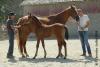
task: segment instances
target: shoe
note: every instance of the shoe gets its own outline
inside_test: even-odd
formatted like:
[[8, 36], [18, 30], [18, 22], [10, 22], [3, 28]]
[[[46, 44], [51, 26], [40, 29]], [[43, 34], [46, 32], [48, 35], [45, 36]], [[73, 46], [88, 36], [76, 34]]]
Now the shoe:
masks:
[[7, 58], [11, 59], [15, 58], [15, 57], [11, 55], [7, 55]]
[[92, 54], [89, 54], [89, 57], [92, 57]]
[[81, 54], [83, 55], [79, 55], [82, 56], [86, 56], [86, 54]]

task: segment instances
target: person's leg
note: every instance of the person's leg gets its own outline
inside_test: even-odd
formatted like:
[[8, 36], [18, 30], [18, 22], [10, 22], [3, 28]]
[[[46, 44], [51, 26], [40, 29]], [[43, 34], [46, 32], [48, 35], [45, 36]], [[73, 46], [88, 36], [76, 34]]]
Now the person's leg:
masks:
[[13, 56], [13, 52], [14, 44], [14, 32], [10, 31], [8, 31], [9, 43], [9, 47], [7, 56]]
[[91, 51], [91, 50], [88, 40], [88, 31], [84, 31], [84, 42], [86, 46], [89, 56], [92, 56]]
[[83, 53], [82, 55], [84, 55], [82, 56], [86, 55], [86, 51], [84, 41], [84, 32], [83, 31], [79, 31], [79, 35], [82, 47]]

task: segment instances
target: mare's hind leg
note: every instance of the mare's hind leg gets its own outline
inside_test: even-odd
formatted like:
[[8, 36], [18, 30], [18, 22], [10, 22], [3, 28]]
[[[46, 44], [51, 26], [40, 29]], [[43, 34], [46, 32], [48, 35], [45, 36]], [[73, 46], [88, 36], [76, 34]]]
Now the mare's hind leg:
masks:
[[46, 51], [44, 41], [44, 39], [42, 39], [41, 42], [42, 42], [42, 46], [44, 50], [44, 57], [45, 59], [47, 54]]
[[38, 51], [40, 40], [41, 39], [37, 39], [36, 51], [35, 56], [32, 58], [35, 59], [36, 58]]

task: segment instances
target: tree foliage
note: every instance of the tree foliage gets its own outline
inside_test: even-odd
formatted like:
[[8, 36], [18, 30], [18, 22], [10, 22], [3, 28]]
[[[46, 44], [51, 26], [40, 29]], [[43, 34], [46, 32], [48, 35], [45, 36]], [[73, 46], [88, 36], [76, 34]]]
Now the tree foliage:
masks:
[[0, 0], [0, 23], [2, 19], [3, 20], [6, 15], [7, 17], [8, 12], [12, 11], [16, 13], [18, 16], [20, 13], [20, 3], [24, 0]]

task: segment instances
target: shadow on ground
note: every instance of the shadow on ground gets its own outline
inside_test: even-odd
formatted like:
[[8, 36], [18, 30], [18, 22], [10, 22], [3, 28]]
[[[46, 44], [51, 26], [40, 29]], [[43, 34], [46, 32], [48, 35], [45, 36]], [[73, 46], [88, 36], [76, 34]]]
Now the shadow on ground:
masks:
[[[72, 59], [66, 58], [68, 59], [58, 58], [60, 59], [52, 58], [44, 58], [46, 59], [42, 58], [38, 58], [34, 59], [30, 58], [19, 58], [19, 60], [11, 59], [8, 60], [8, 62], [16, 63], [17, 62], [22, 61], [20, 62], [25, 61], [29, 63], [35, 63], [48, 62], [54, 62], [67, 63], [76, 63], [80, 62], [87, 63], [91, 63], [96, 61], [96, 59], [91, 57], [85, 57], [85, 59], [77, 59], [79, 60]], [[99, 59], [99, 61], [100, 61], [100, 60]]]

